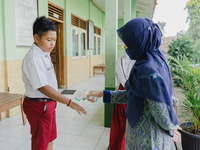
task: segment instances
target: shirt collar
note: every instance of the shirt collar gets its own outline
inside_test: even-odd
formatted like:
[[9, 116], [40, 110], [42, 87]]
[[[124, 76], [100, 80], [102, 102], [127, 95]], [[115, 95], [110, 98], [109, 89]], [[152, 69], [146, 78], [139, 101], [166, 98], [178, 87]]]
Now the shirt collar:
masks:
[[50, 52], [45, 52], [41, 49], [40, 49], [34, 42], [32, 46], [33, 48], [33, 49], [37, 51], [39, 53], [44, 56], [46, 56], [50, 57]]

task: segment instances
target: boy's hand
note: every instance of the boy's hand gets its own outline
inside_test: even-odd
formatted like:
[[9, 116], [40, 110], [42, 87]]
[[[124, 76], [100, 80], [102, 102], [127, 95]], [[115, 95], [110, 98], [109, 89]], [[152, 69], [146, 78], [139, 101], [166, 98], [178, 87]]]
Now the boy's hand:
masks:
[[83, 107], [76, 103], [72, 101], [71, 102], [69, 106], [71, 108], [75, 110], [80, 114], [78, 115], [81, 115], [81, 111], [85, 116], [87, 113]]
[[90, 96], [99, 97], [97, 98], [103, 97], [103, 91], [99, 90], [100, 91], [90, 91], [88, 95], [87, 96], [88, 101], [95, 102], [93, 99], [90, 99]]

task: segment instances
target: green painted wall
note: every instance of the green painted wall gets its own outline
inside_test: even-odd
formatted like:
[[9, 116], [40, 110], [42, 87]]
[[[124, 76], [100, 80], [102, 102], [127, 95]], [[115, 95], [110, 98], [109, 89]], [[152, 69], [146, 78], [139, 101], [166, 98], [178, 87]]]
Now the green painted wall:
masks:
[[90, 18], [90, 21], [91, 19], [94, 23], [94, 25], [100, 28], [102, 28], [102, 13], [91, 1], [90, 3], [90, 16], [89, 14]]
[[65, 7], [65, 0], [48, 0], [51, 2], [60, 7], [64, 9]]
[[65, 21], [65, 25], [64, 27], [65, 33], [65, 56], [70, 55], [68, 56], [72, 56], [71, 45], [71, 33], [72, 35], [71, 30], [71, 13], [70, 0], [66, 0], [65, 3], [65, 9], [66, 7], [65, 12], [65, 19], [66, 17]]
[[[118, 39], [118, 47], [117, 56], [118, 58], [122, 56], [124, 52], [124, 48], [122, 47], [124, 47], [124, 43], [120, 40], [119, 41], [119, 36]], [[119, 19], [118, 22], [118, 28], [121, 28], [124, 24], [124, 20], [123, 19]]]
[[131, 16], [132, 20], [134, 18], [136, 18], [136, 0], [132, 0], [131, 4], [132, 2], [131, 11]]
[[4, 29], [3, 29], [5, 33], [3, 36], [5, 43], [4, 48], [6, 48], [5, 54], [3, 55], [7, 57], [5, 59], [9, 60], [12, 59], [18, 59], [20, 54], [17, 53], [16, 42], [15, 22], [15, 0], [4, 0], [4, 18]]
[[70, 6], [69, 6], [71, 9], [71, 13], [72, 13], [77, 16], [85, 20], [88, 20], [89, 18], [89, 12], [88, 14], [89, 8], [89, 4], [88, 0], [69, 0], [70, 4], [69, 2]]
[[122, 19], [118, 19], [118, 28], [121, 28], [124, 24], [124, 20]]
[[3, 22], [4, 24], [3, 17], [4, 11], [3, 7], [4, 9], [3, 5], [3, 1], [1, 0], [0, 1], [0, 60], [4, 60], [4, 45], [3, 34], [4, 34], [3, 30], [4, 32], [3, 27]]
[[102, 54], [105, 54], [105, 13], [102, 13], [102, 28], [101, 33], [102, 41], [101, 46], [102, 44]]
[[38, 0], [38, 11], [39, 15], [38, 13], [39, 16], [44, 16], [48, 17], [48, 0]]
[[90, 6], [89, 17], [89, 19], [93, 21], [95, 26], [99, 27], [100, 29], [101, 27], [101, 40], [102, 38], [101, 42], [101, 46], [102, 54], [105, 54], [105, 39], [104, 41], [105, 37], [104, 35], [105, 23], [105, 14], [100, 10], [91, 2], [89, 2]]

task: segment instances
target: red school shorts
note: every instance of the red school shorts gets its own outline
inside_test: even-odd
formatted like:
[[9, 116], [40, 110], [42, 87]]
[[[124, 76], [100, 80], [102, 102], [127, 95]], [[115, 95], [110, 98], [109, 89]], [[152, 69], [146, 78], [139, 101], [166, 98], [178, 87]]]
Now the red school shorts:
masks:
[[[50, 141], [51, 143], [57, 136], [56, 124], [56, 120], [55, 115], [56, 115], [55, 110], [57, 102], [53, 101], [43, 102], [34, 101], [26, 99], [26, 97], [25, 96], [23, 104], [23, 108], [28, 120], [30, 125], [31, 131], [30, 131], [32, 136], [31, 139], [32, 150], [46, 150]], [[46, 111], [44, 111], [44, 107], [46, 107]]]

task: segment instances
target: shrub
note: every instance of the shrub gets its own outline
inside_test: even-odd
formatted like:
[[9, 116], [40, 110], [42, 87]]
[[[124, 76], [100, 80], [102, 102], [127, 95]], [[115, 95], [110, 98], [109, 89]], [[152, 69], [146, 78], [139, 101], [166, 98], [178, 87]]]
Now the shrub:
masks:
[[190, 65], [190, 62], [187, 57], [184, 56], [182, 59], [176, 59], [170, 56], [169, 55], [169, 59], [173, 60], [173, 65], [170, 66], [173, 68], [170, 68], [172, 72], [176, 73], [177, 75], [172, 78], [177, 79], [181, 80], [182, 93], [184, 94], [185, 98], [181, 105], [182, 109], [181, 114], [179, 117], [184, 118], [187, 120], [189, 120], [192, 122], [194, 122], [194, 126], [193, 127], [195, 132], [197, 134], [200, 121], [200, 68], [192, 65]]

